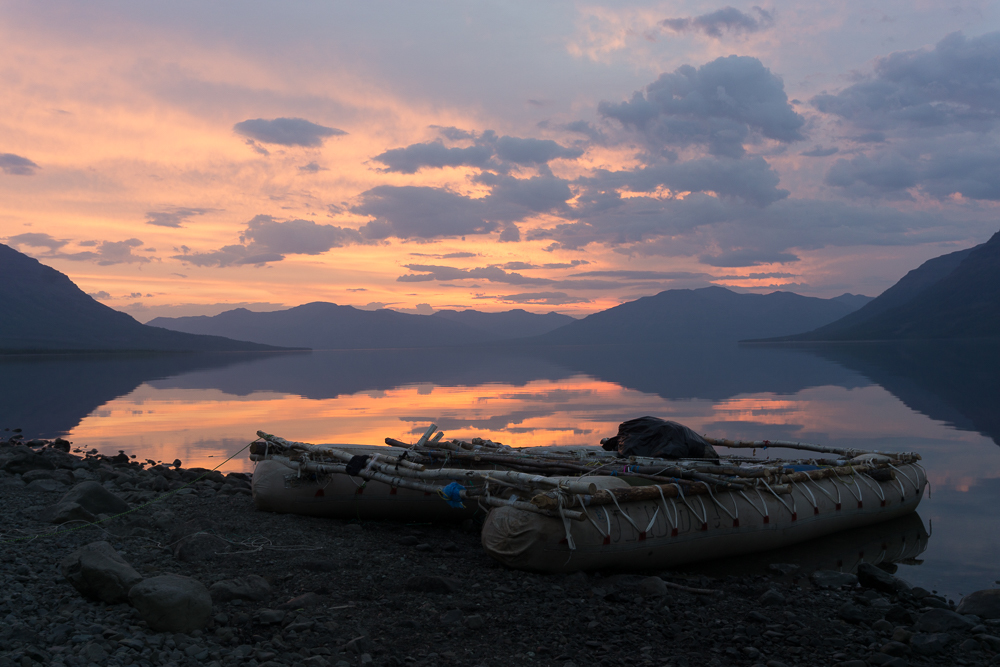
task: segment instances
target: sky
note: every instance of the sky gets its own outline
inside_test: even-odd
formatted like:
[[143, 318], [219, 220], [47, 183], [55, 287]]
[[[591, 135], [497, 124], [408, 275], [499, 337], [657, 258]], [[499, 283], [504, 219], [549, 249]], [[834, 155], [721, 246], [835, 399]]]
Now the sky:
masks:
[[95, 299], [139, 318], [217, 313], [237, 306], [270, 311], [315, 301], [425, 313], [447, 309], [556, 311], [579, 316], [667, 289], [717, 285], [750, 292], [790, 291], [823, 298], [850, 292], [875, 296], [925, 259], [984, 242], [1000, 227], [1000, 3], [975, 0], [722, 3], [450, 2], [20, 2], [0, 0], [0, 240], [66, 274]]

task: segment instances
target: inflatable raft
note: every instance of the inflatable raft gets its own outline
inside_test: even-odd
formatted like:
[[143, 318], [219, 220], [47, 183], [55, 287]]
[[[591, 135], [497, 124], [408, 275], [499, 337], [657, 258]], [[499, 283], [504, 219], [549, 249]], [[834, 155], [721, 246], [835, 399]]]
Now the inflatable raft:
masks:
[[[739, 490], [721, 490], [688, 497], [657, 485], [648, 499], [580, 507], [586, 515], [585, 521], [565, 521], [509, 507], [491, 509], [482, 531], [482, 543], [489, 556], [512, 568], [545, 572], [605, 569], [661, 569], [688, 563], [779, 548], [841, 531], [886, 521], [915, 511], [926, 485], [926, 471], [916, 462], [896, 464], [881, 481], [865, 473], [830, 475], [816, 479], [803, 475], [778, 489], [766, 483]], [[629, 484], [616, 477], [600, 480], [602, 490], [628, 489]]]
[[[260, 431], [249, 456], [258, 463], [253, 478], [253, 500], [260, 510], [347, 519], [418, 521], [462, 520], [477, 515], [485, 517], [481, 541], [488, 555], [513, 568], [547, 572], [601, 569], [657, 569], [783, 547], [850, 529], [887, 521], [914, 511], [928, 482], [917, 453], [866, 452], [787, 442], [738, 442], [704, 439], [685, 428], [668, 422], [674, 444], [696, 447], [696, 458], [668, 459], [622, 452], [638, 442], [621, 436], [602, 447], [554, 447], [516, 450], [490, 441], [443, 441], [433, 424], [413, 446], [387, 438], [389, 446], [317, 445], [289, 441]], [[781, 447], [834, 457], [787, 460], [717, 453], [713, 447], [732, 449]], [[644, 436], [661, 427], [647, 420], [641, 424]], [[663, 438], [648, 438], [659, 448]]]

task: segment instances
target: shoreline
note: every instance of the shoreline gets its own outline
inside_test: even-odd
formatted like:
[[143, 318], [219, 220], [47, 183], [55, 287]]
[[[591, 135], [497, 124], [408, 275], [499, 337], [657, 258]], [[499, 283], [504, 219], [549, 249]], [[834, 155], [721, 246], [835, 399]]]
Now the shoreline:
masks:
[[[142, 464], [126, 456], [72, 455], [67, 441], [34, 441], [35, 447], [2, 439], [0, 449], [0, 504], [3, 530], [0, 553], [0, 667], [40, 664], [82, 667], [89, 665], [309, 665], [314, 666], [395, 665], [664, 665], [845, 665], [1000, 664], [1000, 620], [956, 614], [947, 600], [899, 584], [885, 571], [882, 584], [863, 576], [863, 587], [851, 580], [801, 574], [775, 563], [767, 574], [704, 574], [686, 571], [542, 575], [505, 569], [484, 555], [474, 523], [437, 525], [346, 521], [259, 512], [253, 506], [248, 475]], [[172, 574], [195, 579], [212, 593], [211, 613], [203, 627], [185, 633], [155, 632], [134, 605], [87, 600], [64, 576], [59, 563], [85, 545], [103, 540], [145, 580]], [[74, 485], [95, 481], [133, 508], [153, 500], [147, 507], [96, 525], [77, 523], [67, 532], [38, 536], [60, 527], [41, 521]], [[938, 616], [955, 625], [934, 631]], [[676, 586], [716, 591], [710, 594], [690, 593]]]

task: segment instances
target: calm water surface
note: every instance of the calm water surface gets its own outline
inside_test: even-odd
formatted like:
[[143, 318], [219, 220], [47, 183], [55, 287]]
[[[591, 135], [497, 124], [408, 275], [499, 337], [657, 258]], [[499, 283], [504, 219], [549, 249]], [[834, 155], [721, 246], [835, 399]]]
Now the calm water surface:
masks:
[[[124, 450], [143, 459], [183, 461], [185, 466], [214, 467], [252, 440], [257, 429], [306, 442], [379, 443], [387, 436], [410, 440], [434, 422], [450, 437], [485, 437], [514, 446], [597, 443], [626, 419], [647, 414], [675, 420], [714, 437], [797, 440], [846, 447], [917, 451], [923, 455], [932, 487], [917, 516], [764, 557], [760, 562], [801, 562], [803, 567], [850, 568], [858, 556], [898, 562], [899, 574], [912, 583], [956, 597], [1000, 581], [1000, 528], [995, 511], [1000, 502], [1000, 356], [996, 345], [854, 345], [808, 348], [731, 346], [667, 351], [605, 348], [313, 352], [275, 355], [171, 355], [0, 359], [0, 427], [22, 427], [28, 437], [68, 437], [76, 446], [111, 453]], [[223, 470], [251, 470], [244, 455], [224, 464]]]

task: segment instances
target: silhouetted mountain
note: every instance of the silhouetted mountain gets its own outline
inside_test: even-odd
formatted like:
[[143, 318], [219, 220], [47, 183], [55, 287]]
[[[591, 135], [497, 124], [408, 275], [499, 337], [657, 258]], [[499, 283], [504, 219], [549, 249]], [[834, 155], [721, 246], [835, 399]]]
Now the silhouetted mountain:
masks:
[[823, 341], [994, 338], [1000, 337], [1000, 233], [996, 233], [987, 243], [929, 260], [910, 272], [888, 290], [864, 307], [835, 322], [808, 332], [776, 339], [782, 341]]
[[285, 310], [269, 312], [254, 312], [241, 308], [224, 312], [218, 315], [169, 318], [162, 317], [151, 320], [149, 324], [183, 332], [242, 338], [265, 344], [318, 349], [360, 349], [441, 347], [466, 345], [497, 340], [496, 335], [441, 317], [405, 314], [385, 309], [370, 311], [323, 302], [313, 302]]
[[734, 341], [780, 335], [807, 327], [815, 327], [834, 321], [852, 311], [852, 304], [841, 299], [823, 299], [803, 296], [788, 292], [775, 292], [765, 295], [736, 293], [722, 287], [715, 286], [693, 290], [681, 289], [664, 291], [654, 296], [646, 297], [599, 312], [533, 339], [532, 343], [583, 345], [618, 343], [650, 345], [667, 345], [677, 343]]
[[269, 346], [216, 337], [193, 336], [141, 324], [128, 315], [112, 309], [96, 301], [80, 290], [66, 275], [0, 243], [0, 353], [52, 351], [225, 351], [272, 350]]
[[801, 349], [839, 364], [864, 376], [888, 390], [911, 409], [959, 429], [979, 432], [1000, 445], [1000, 368], [1000, 348], [992, 341], [927, 341], [875, 342], [819, 345], [796, 348], [781, 346], [760, 346], [760, 349]]
[[843, 303], [853, 309], [857, 309], [861, 308], [874, 300], [874, 297], [870, 297], [865, 295], [846, 293], [829, 300]]
[[521, 309], [515, 309], [503, 312], [482, 312], [470, 309], [461, 311], [451, 310], [439, 310], [433, 316], [460, 323], [479, 330], [488, 332], [500, 339], [511, 339], [531, 337], [543, 334], [575, 321], [572, 317], [554, 312], [543, 314], [532, 313]]

